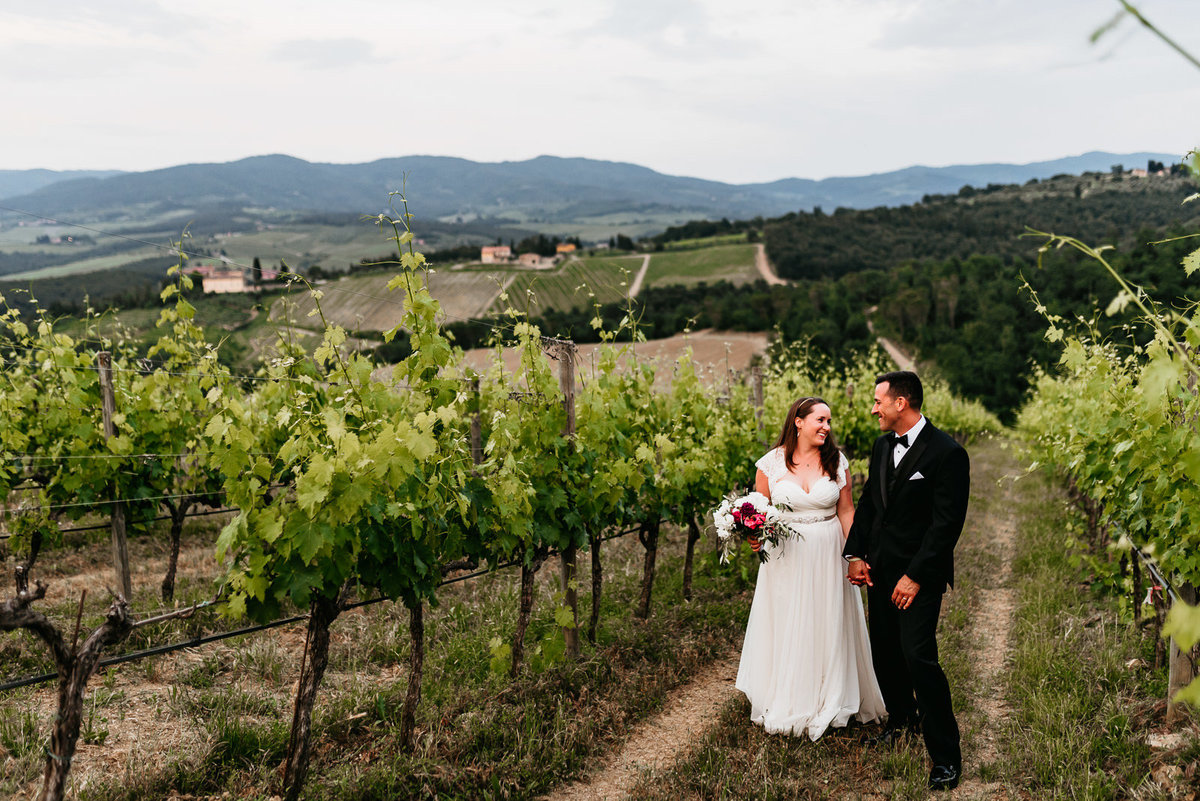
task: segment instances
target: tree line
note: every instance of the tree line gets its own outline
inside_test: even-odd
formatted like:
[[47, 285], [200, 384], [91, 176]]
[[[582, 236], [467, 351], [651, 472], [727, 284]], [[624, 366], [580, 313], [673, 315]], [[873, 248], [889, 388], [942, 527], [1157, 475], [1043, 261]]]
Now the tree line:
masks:
[[964, 187], [957, 196], [933, 195], [918, 204], [862, 210], [838, 209], [830, 215], [819, 210], [792, 213], [765, 223], [764, 236], [768, 254], [782, 278], [809, 279], [840, 276], [867, 269], [886, 270], [908, 261], [965, 259], [977, 254], [996, 255], [1009, 264], [1016, 258], [1035, 259], [1038, 243], [1020, 236], [1028, 227], [1043, 231], [1068, 232], [1084, 240], [1124, 247], [1135, 244], [1135, 235], [1144, 225], [1159, 228], [1200, 222], [1200, 208], [1182, 203], [1195, 187], [1186, 176], [1169, 176], [1135, 179], [1107, 174], [1089, 173], [1079, 176], [1064, 176], [1022, 186]]

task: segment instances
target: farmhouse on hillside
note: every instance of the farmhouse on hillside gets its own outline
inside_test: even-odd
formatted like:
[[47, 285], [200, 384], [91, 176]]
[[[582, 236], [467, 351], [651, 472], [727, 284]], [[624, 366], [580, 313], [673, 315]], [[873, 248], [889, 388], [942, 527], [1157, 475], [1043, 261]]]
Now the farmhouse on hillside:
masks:
[[279, 270], [267, 268], [260, 269], [259, 285], [256, 287], [252, 280], [247, 280], [245, 269], [213, 264], [201, 264], [185, 268], [185, 273], [201, 279], [202, 290], [205, 294], [222, 293], [244, 293], [260, 288], [264, 284], [278, 282]]
[[482, 263], [498, 263], [507, 262], [512, 260], [512, 249], [508, 246], [498, 245], [496, 246], [485, 246], [481, 248], [481, 255], [480, 259]]
[[221, 270], [202, 277], [202, 284], [204, 293], [243, 293], [247, 291], [245, 278], [242, 270]]

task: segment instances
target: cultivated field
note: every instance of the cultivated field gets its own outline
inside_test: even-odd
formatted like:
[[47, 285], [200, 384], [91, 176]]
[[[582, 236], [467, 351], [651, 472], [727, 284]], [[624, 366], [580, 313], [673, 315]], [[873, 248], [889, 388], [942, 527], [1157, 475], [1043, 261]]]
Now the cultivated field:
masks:
[[[402, 287], [390, 292], [386, 286], [393, 276], [389, 271], [365, 275], [351, 276], [323, 284], [318, 287], [324, 294], [320, 302], [326, 319], [350, 330], [386, 331], [394, 327], [399, 321], [404, 296]], [[498, 293], [504, 277], [504, 273], [462, 272], [439, 268], [428, 275], [430, 291], [438, 299], [449, 322], [459, 319], [483, 316]], [[289, 320], [296, 326], [311, 327], [319, 324], [310, 321], [308, 314], [316, 308], [309, 291], [298, 286], [293, 291], [275, 301], [269, 317], [273, 320]]]
[[336, 271], [358, 263], [364, 258], [373, 258], [396, 250], [395, 243], [388, 240], [392, 233], [390, 228], [383, 232], [377, 225], [364, 222], [357, 225], [338, 226], [328, 225], [285, 225], [273, 226], [257, 232], [235, 233], [214, 236], [209, 246], [221, 248], [228, 257], [241, 264], [250, 264], [257, 256], [264, 266], [277, 265], [282, 259], [292, 270], [317, 265]]
[[[548, 309], [567, 310], [596, 303], [618, 302], [625, 297], [642, 262], [642, 256], [623, 257], [589, 257], [566, 260], [554, 271], [517, 273], [508, 290], [509, 302], [519, 310], [536, 314]], [[493, 311], [503, 311], [503, 304], [498, 301]]]
[[736, 244], [693, 250], [653, 253], [645, 281], [647, 286], [687, 285], [702, 282], [712, 283], [723, 280], [736, 284], [748, 283], [761, 278], [755, 265], [756, 247], [751, 244]]
[[24, 281], [62, 277], [117, 269], [133, 262], [162, 255], [162, 251], [148, 247], [105, 256], [90, 258], [86, 256], [86, 252], [82, 253], [80, 259], [69, 263], [6, 275], [2, 279], [7, 282]]

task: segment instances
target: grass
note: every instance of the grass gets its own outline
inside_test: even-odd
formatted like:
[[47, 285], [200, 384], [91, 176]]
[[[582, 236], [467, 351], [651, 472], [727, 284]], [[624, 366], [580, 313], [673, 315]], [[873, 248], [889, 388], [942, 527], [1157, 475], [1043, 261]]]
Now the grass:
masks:
[[647, 286], [686, 285], [723, 280], [736, 284], [743, 284], [760, 278], [755, 263], [756, 246], [749, 244], [735, 244], [692, 250], [682, 250], [675, 252], [661, 252], [653, 254], [645, 281]]
[[[1146, 741], [1147, 728], [1161, 728], [1165, 704], [1165, 670], [1145, 667], [1153, 662], [1154, 639], [1120, 619], [1118, 599], [1090, 590], [1081, 571], [1062, 546], [1064, 528], [1082, 526], [1079, 513], [1065, 507], [1062, 496], [1043, 476], [1028, 478], [1022, 500], [1021, 550], [1014, 567], [1019, 602], [1014, 628], [1015, 644], [1008, 686], [1014, 713], [1004, 733], [1010, 745], [1002, 773], [1010, 782], [1040, 797], [1100, 799], [1125, 797], [1135, 791], [1154, 798], [1160, 790], [1148, 782], [1153, 763], [1171, 755], [1153, 754]], [[1195, 753], [1190, 758], [1190, 770], [1196, 771]]]

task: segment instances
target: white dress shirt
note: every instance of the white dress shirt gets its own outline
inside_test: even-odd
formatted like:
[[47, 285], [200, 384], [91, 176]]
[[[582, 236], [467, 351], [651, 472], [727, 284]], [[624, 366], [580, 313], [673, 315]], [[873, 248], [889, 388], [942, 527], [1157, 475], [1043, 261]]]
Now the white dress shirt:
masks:
[[915, 439], [919, 435], [926, 423], [926, 420], [922, 414], [918, 420], [905, 434], [907, 436], [908, 446], [897, 442], [893, 450], [893, 467], [897, 467], [910, 447], [915, 443]]

